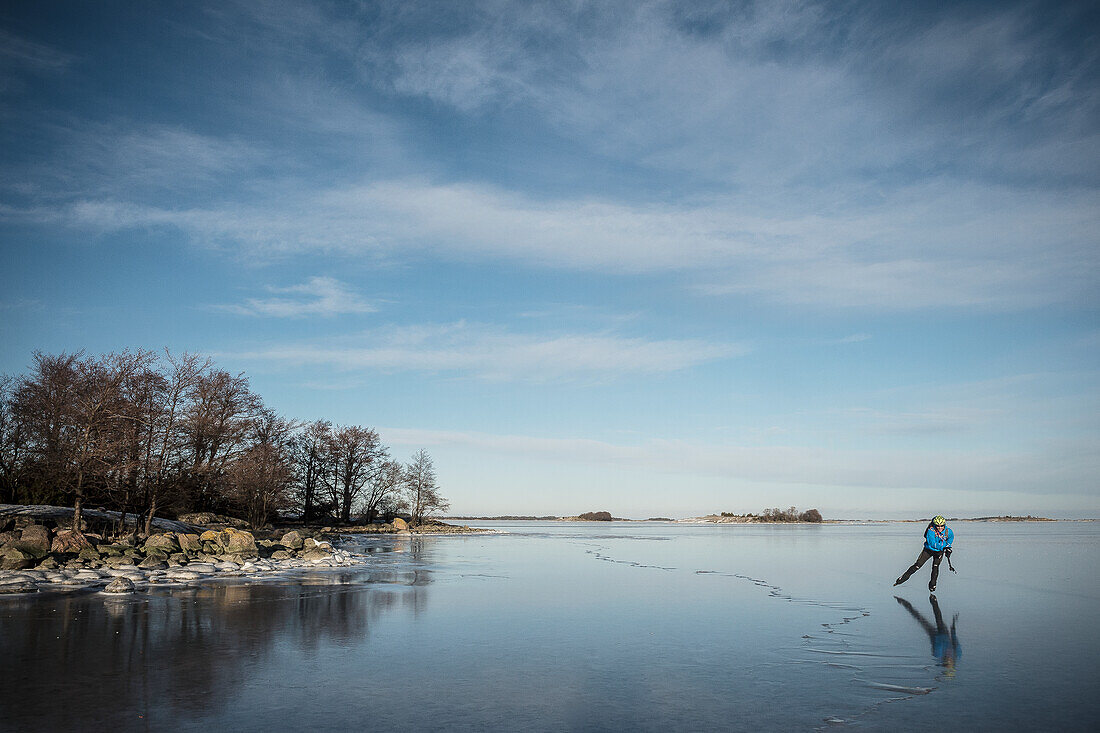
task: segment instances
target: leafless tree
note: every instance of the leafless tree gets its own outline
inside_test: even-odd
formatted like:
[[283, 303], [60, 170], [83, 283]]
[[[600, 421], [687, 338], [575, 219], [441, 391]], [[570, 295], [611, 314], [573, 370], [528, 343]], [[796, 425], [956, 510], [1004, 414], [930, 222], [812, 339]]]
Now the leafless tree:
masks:
[[385, 457], [385, 450], [376, 431], [358, 426], [341, 426], [333, 432], [326, 455], [327, 470], [322, 473], [322, 480], [333, 502], [338, 508], [340, 521], [344, 523], [350, 522], [352, 506]]
[[449, 507], [449, 503], [439, 492], [433, 461], [426, 451], [420, 449], [412, 457], [412, 461], [405, 466], [404, 477], [405, 492], [414, 524], [418, 525], [435, 511], [443, 511]]
[[26, 440], [22, 425], [13, 412], [13, 401], [16, 382], [14, 377], [7, 375], [0, 375], [0, 503], [17, 503], [20, 483], [20, 475], [26, 447]]
[[248, 380], [244, 375], [234, 376], [225, 371], [217, 370], [198, 374], [190, 387], [183, 425], [190, 457], [190, 465], [187, 476], [193, 505], [201, 509], [214, 509], [226, 466], [246, 447], [246, 438], [252, 422], [262, 408], [262, 400], [250, 390]]
[[362, 510], [368, 522], [373, 521], [380, 513], [383, 503], [390, 497], [401, 489], [404, 473], [404, 468], [399, 462], [392, 460], [382, 460], [373, 470], [364, 490], [362, 500]]
[[167, 352], [166, 357], [170, 368], [160, 385], [151, 385], [148, 404], [137, 412], [142, 415], [144, 434], [140, 475], [145, 507], [145, 535], [150, 534], [152, 521], [158, 508], [165, 500], [178, 499], [173, 493], [182, 489], [184, 465], [193, 465], [193, 456], [186, 455], [187, 448], [193, 446], [188, 429], [189, 406], [188, 400], [210, 368], [211, 360], [192, 354], [184, 354], [176, 358]]
[[298, 503], [301, 508], [303, 520], [310, 521], [315, 517], [322, 484], [322, 475], [326, 468], [326, 454], [332, 438], [331, 422], [318, 420], [304, 426], [292, 440], [291, 450], [295, 471], [295, 483]]
[[293, 478], [293, 469], [290, 452], [290, 444], [296, 425], [266, 409], [252, 420], [248, 446], [227, 469], [228, 484], [231, 490], [231, 498], [244, 512], [253, 529], [259, 529], [266, 524], [272, 512], [288, 507], [291, 503], [289, 492]]
[[35, 371], [23, 380], [16, 394], [16, 411], [38, 454], [40, 468], [48, 478], [74, 498], [73, 530], [80, 531], [83, 505], [91, 480], [103, 476], [119, 452], [120, 424], [125, 418], [125, 406], [121, 387], [148, 359], [147, 352], [124, 352], [95, 359], [81, 353], [54, 357], [35, 353]]

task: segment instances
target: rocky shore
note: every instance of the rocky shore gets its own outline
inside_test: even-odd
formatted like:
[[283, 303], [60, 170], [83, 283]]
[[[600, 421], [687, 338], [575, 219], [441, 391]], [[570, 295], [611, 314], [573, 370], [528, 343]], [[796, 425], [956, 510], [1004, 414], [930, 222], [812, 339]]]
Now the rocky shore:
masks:
[[31, 515], [6, 519], [0, 530], [0, 594], [79, 587], [100, 589], [109, 593], [126, 593], [150, 584], [190, 582], [210, 577], [261, 574], [298, 568], [316, 568], [348, 566], [365, 562], [366, 558], [335, 547], [332, 543], [293, 531], [285, 532], [277, 539], [257, 539], [249, 532], [231, 527], [190, 532], [159, 532], [138, 542], [128, 539], [106, 540], [97, 533], [77, 533]]
[[185, 514], [178, 520], [155, 519], [152, 526], [159, 531], [139, 540], [134, 531], [124, 538], [107, 538], [108, 528], [120, 519], [117, 513], [85, 509], [82, 533], [70, 530], [73, 510], [65, 507], [0, 505], [0, 594], [25, 593], [51, 589], [91, 588], [110, 593], [127, 593], [151, 584], [184, 583], [212, 577], [260, 575], [277, 571], [350, 566], [365, 563], [368, 557], [333, 546], [341, 534], [457, 534], [482, 533], [488, 530], [451, 525], [431, 519], [412, 527], [399, 518], [390, 523], [342, 528], [295, 527], [252, 534], [244, 522], [210, 513]]

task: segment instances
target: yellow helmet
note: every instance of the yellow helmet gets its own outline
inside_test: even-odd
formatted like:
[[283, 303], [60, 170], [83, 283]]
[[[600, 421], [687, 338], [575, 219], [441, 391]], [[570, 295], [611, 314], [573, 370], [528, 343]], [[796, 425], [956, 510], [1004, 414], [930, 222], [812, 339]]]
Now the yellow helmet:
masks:
[[935, 526], [944, 526], [946, 523], [946, 519], [941, 515], [936, 515], [932, 520], [932, 524]]

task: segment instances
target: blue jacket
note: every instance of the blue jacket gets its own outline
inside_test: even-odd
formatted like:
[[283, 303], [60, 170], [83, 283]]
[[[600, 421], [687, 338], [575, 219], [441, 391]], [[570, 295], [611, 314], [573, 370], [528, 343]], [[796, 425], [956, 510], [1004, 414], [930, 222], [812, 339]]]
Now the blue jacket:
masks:
[[953, 532], [948, 526], [946, 529], [946, 540], [940, 538], [936, 533], [934, 529], [930, 527], [926, 530], [924, 547], [932, 552], [940, 552], [951, 546], [953, 541]]

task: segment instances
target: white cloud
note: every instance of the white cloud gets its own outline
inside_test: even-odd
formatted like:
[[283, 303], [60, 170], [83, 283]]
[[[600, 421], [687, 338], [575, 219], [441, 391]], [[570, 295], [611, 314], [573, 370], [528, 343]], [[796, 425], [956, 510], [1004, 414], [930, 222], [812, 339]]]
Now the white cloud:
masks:
[[513, 333], [480, 325], [459, 322], [445, 325], [394, 327], [366, 334], [349, 344], [347, 339], [327, 344], [300, 344], [225, 355], [251, 362], [272, 362], [293, 365], [325, 365], [345, 370], [417, 371], [450, 373], [492, 380], [510, 380], [536, 382], [570, 379], [605, 379], [631, 374], [657, 374], [677, 371], [744, 353], [745, 349], [734, 344], [711, 343], [695, 340], [651, 340], [595, 334], [530, 335]]
[[313, 277], [304, 283], [284, 288], [268, 288], [273, 293], [290, 296], [261, 299], [249, 298], [242, 304], [227, 304], [212, 306], [214, 309], [239, 315], [290, 318], [309, 316], [322, 316], [329, 317], [337, 315], [375, 312], [375, 308], [345, 284], [331, 277]]
[[541, 201], [493, 187], [390, 181], [269, 200], [259, 205], [175, 210], [102, 200], [84, 200], [57, 214], [72, 224], [107, 231], [131, 227], [175, 226], [206, 243], [245, 248], [253, 257], [303, 252], [336, 252], [351, 256], [403, 256], [419, 251], [453, 259], [506, 259], [529, 266], [587, 270], [619, 274], [675, 272], [706, 294], [749, 294], [793, 304], [897, 308], [960, 307], [1015, 308], [1094, 297], [1100, 257], [1090, 243], [1100, 222], [1100, 209], [1093, 194], [1017, 192], [945, 185], [922, 186], [887, 202], [829, 215], [791, 208], [774, 211], [771, 204], [748, 205], [728, 196], [687, 204], [627, 204], [591, 199]]

